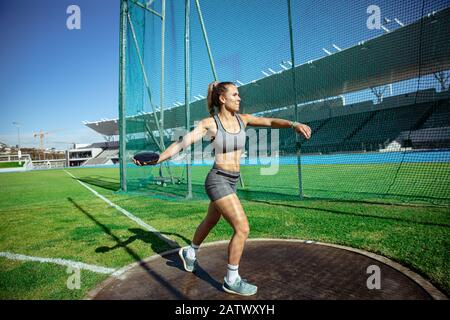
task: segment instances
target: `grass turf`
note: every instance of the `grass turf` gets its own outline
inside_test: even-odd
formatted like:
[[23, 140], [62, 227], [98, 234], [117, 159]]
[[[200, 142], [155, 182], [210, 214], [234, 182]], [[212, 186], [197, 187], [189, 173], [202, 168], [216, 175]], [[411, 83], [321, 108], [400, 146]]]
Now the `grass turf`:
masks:
[[[303, 165], [301, 173], [304, 196], [310, 198], [322, 198], [390, 203], [408, 203], [450, 205], [450, 191], [448, 187], [450, 180], [450, 163], [403, 163], [402, 165], [396, 164], [375, 164]], [[280, 165], [275, 174], [271, 175], [263, 175], [260, 166], [240, 166], [244, 185], [238, 192], [241, 199], [283, 200], [288, 201], [295, 200], [299, 193], [297, 165]], [[164, 187], [150, 183], [153, 176], [159, 176], [159, 167], [138, 168], [132, 165], [127, 171], [128, 187], [129, 191], [150, 189], [154, 194], [184, 196], [186, 192], [186, 186], [169, 184]], [[192, 166], [192, 173], [193, 193], [197, 198], [207, 200], [204, 189], [204, 180], [210, 168], [205, 166]], [[185, 177], [184, 167], [176, 167], [171, 169], [176, 177]], [[169, 176], [167, 170], [163, 174]]]
[[[4, 251], [41, 257], [62, 258], [113, 268], [118, 268], [151, 255], [168, 249], [167, 245], [95, 196], [62, 170], [0, 174], [0, 181], [3, 191], [0, 195], [0, 251]], [[448, 206], [385, 204], [320, 199], [288, 200], [278, 197], [267, 197], [280, 185], [275, 181], [265, 189], [266, 197], [254, 197], [250, 201], [248, 197], [257, 193], [239, 192], [251, 226], [250, 238], [264, 237], [308, 239], [351, 246], [384, 255], [409, 267], [422, 275], [449, 295], [450, 291], [449, 261], [448, 252], [450, 245], [450, 219]], [[115, 192], [119, 187], [119, 171], [114, 169], [72, 169], [68, 171], [113, 202], [132, 213], [182, 245], [188, 244], [198, 223], [203, 219], [208, 205], [208, 200], [179, 201], [176, 197], [169, 201], [135, 193], [123, 194]], [[0, 299], [81, 299], [89, 288], [104, 279], [104, 275], [82, 270], [82, 288], [78, 290], [69, 290], [66, 285], [68, 275], [65, 267], [31, 262], [12, 261], [0, 257]], [[222, 219], [205, 241], [228, 240], [233, 232]], [[200, 194], [200, 181], [208, 169], [203, 167], [201, 172], [193, 178]], [[256, 181], [245, 181], [247, 187]], [[320, 172], [326, 176], [326, 170]]]
[[19, 165], [19, 162], [0, 162], [0, 168], [8, 168], [23, 167], [23, 166], [25, 162], [23, 161], [21, 161]]

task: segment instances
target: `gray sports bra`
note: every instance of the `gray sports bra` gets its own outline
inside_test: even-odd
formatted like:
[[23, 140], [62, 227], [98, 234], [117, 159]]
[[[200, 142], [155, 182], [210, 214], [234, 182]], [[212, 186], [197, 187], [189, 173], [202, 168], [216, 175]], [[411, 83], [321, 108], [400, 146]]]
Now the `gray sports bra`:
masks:
[[239, 123], [240, 129], [239, 133], [230, 133], [226, 131], [217, 115], [214, 115], [214, 119], [216, 123], [217, 127], [217, 133], [213, 142], [213, 146], [216, 154], [220, 154], [225, 153], [241, 150], [245, 147], [246, 137], [245, 128], [244, 124], [238, 114], [235, 115]]

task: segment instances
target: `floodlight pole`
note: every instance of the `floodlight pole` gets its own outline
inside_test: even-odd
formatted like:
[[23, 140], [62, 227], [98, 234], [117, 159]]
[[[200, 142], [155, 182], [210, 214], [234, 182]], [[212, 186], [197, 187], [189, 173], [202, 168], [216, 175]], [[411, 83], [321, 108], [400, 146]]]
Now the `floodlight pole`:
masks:
[[119, 135], [120, 139], [119, 144], [120, 173], [120, 185], [123, 192], [127, 192], [126, 169], [127, 164], [126, 157], [126, 121], [125, 98], [125, 93], [126, 75], [125, 71], [126, 63], [126, 45], [127, 23], [127, 17], [128, 11], [127, 0], [121, 0], [120, 7], [120, 46], [119, 79]]
[[20, 152], [20, 123], [16, 122], [13, 122], [13, 126], [14, 124], [17, 128], [18, 136], [18, 145], [17, 145]]
[[[189, 80], [190, 76], [189, 70], [190, 66], [190, 58], [189, 54], [190, 46], [190, 26], [189, 22], [190, 10], [190, 0], [185, 0], [185, 63], [185, 96], [186, 118], [186, 127], [187, 131], [190, 131], [190, 106], [189, 102], [190, 96], [190, 84]], [[188, 188], [187, 192], [186, 199], [192, 199], [192, 188], [191, 165], [190, 166], [191, 159], [191, 155], [189, 151], [191, 150], [191, 146], [188, 146], [186, 152], [187, 155], [186, 168], [187, 184]]]
[[[291, 66], [293, 82], [294, 98], [294, 108], [295, 114], [294, 118], [297, 123], [298, 121], [298, 101], [296, 81], [295, 70], [295, 59], [293, 37], [292, 20], [291, 5], [291, 1], [287, 0], [288, 6], [288, 14], [289, 30], [290, 40], [291, 62], [292, 62]], [[299, 185], [299, 198], [303, 198], [302, 180], [301, 165], [301, 158], [300, 139], [297, 133], [294, 131], [296, 144], [297, 154], [298, 175]]]

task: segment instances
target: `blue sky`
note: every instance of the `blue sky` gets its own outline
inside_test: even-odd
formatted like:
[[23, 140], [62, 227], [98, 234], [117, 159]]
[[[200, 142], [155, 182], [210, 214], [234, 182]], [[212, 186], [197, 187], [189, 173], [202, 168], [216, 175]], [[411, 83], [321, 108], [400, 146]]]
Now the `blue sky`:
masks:
[[[118, 118], [119, 0], [16, 0], [0, 2], [0, 34], [2, 41], [0, 49], [0, 142], [17, 145], [17, 128], [11, 123], [19, 121], [21, 146], [36, 147], [40, 144], [32, 134], [41, 130], [51, 133], [46, 137], [46, 147], [65, 149], [67, 144], [54, 142], [66, 142], [89, 143], [103, 141], [102, 137], [82, 124], [83, 120], [95, 121], [104, 118]], [[262, 71], [271, 68], [279, 72], [281, 60], [289, 59], [287, 20], [284, 14], [286, 1], [260, 0], [236, 0], [230, 1], [208, 0], [208, 5], [214, 3], [214, 9], [209, 9], [204, 5], [204, 15], [219, 74], [224, 78], [246, 82], [263, 77]], [[332, 1], [304, 0], [300, 1], [292, 0], [297, 64], [326, 56], [323, 47], [333, 52], [332, 42], [346, 49], [361, 40], [365, 40], [381, 35], [383, 30], [368, 30], [366, 26], [367, 16], [366, 9], [371, 3], [380, 6], [382, 17], [396, 17], [406, 24], [416, 20], [420, 15], [423, 1], [362, 1], [338, 0]], [[193, 47], [201, 52], [193, 56], [192, 95], [205, 94], [205, 84], [213, 80], [199, 33], [194, 32], [192, 36]], [[66, 23], [68, 16], [66, 10], [73, 3], [81, 8], [81, 30], [67, 30]], [[425, 12], [449, 6], [448, 0], [430, 1], [425, 1]], [[183, 37], [183, 12], [176, 9], [177, 40]], [[176, 83], [176, 88], [182, 88], [183, 69], [171, 69], [168, 65], [168, 73], [179, 71], [175, 79], [172, 74], [171, 83]], [[179, 63], [183, 58], [183, 47], [179, 46], [176, 53], [168, 53], [168, 58]], [[170, 106], [175, 101], [183, 101], [179, 91], [175, 91], [165, 99]], [[192, 27], [198, 27], [194, 1], [192, 1]], [[177, 4], [185, 0], [176, 0]]]
[[[33, 1], [17, 0], [13, 1], [2, 1], [0, 5], [0, 32], [2, 40], [0, 51], [0, 106], [1, 110], [0, 125], [0, 141], [15, 145], [17, 141], [17, 130], [11, 122], [20, 122], [21, 146], [38, 146], [38, 141], [33, 138], [33, 133], [42, 130], [50, 133], [46, 140], [64, 142], [85, 142], [102, 141], [102, 137], [80, 123], [84, 120], [96, 120], [106, 117], [111, 118], [117, 116], [118, 59], [119, 2], [108, 0], [47, 0]], [[66, 10], [70, 4], [77, 4], [81, 9], [81, 30], [68, 30], [66, 26], [67, 15]], [[66, 144], [53, 144], [57, 148], [66, 148]]]

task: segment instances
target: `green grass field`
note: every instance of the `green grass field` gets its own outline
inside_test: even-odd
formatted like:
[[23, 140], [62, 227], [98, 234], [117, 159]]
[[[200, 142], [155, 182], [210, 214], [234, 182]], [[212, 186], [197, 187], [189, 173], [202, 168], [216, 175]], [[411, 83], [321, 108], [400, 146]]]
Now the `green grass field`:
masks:
[[[380, 203], [404, 203], [450, 205], [450, 163], [405, 163], [400, 166], [396, 164], [320, 165], [302, 165], [303, 196], [310, 198], [318, 198], [337, 199], [355, 201], [370, 201]], [[285, 201], [296, 200], [299, 193], [297, 167], [296, 165], [281, 165], [275, 175], [261, 175], [261, 167], [253, 166], [241, 166], [241, 170], [245, 187], [239, 189], [239, 195], [241, 199], [252, 200], [258, 199], [265, 200], [278, 200]], [[129, 190], [136, 190], [149, 189], [153, 194], [185, 196], [186, 186], [169, 185], [165, 187], [160, 187], [150, 183], [149, 177], [153, 175], [159, 176], [159, 168], [149, 167], [144, 169], [131, 166], [127, 171], [127, 178], [129, 182]], [[204, 180], [209, 170], [208, 166], [193, 166], [192, 171], [193, 194], [198, 198], [207, 200], [204, 189]], [[184, 167], [176, 167], [171, 169], [175, 177], [185, 176], [183, 172]], [[163, 175], [169, 176], [166, 170]]]
[[[409, 180], [400, 177], [390, 186], [383, 181], [392, 177], [395, 168], [378, 169], [371, 172], [369, 167], [342, 167], [338, 170], [329, 166], [303, 167], [305, 194], [312, 198], [296, 199], [296, 174], [294, 169], [284, 168], [280, 174], [283, 180], [253, 175], [256, 168], [243, 167], [242, 171], [245, 178], [246, 187], [238, 191], [251, 226], [250, 238], [289, 238], [313, 240], [359, 248], [385, 256], [406, 266], [423, 276], [448, 295], [450, 294], [450, 214], [448, 204], [448, 192], [449, 170], [440, 172], [441, 178], [436, 180], [436, 174], [426, 167], [413, 165], [402, 169], [414, 173]], [[1, 191], [0, 196], [0, 251], [39, 257], [66, 259], [116, 269], [169, 249], [167, 244], [144, 229], [94, 195], [63, 170], [51, 170], [0, 174]], [[152, 187], [161, 197], [153, 197], [133, 192], [128, 194], [119, 193], [119, 170], [115, 168], [90, 169], [71, 169], [67, 170], [94, 190], [162, 232], [182, 246], [189, 243], [198, 224], [204, 217], [208, 203], [203, 190], [203, 180], [208, 167], [198, 167], [193, 176], [195, 200], [185, 201], [167, 195], [183, 195], [183, 186]], [[0, 257], [0, 299], [82, 299], [91, 288], [109, 276], [85, 270], [81, 270], [81, 288], [72, 290], [67, 288], [67, 267], [46, 263], [17, 261]], [[222, 219], [205, 241], [227, 240], [233, 235], [230, 226]], [[130, 171], [129, 176], [145, 186], [141, 173]], [[331, 198], [340, 193], [342, 200], [324, 199], [320, 196]], [[435, 199], [440, 199], [440, 205], [430, 205]], [[349, 177], [346, 182], [338, 177]], [[367, 177], [372, 177], [374, 181], [366, 181]], [[369, 203], [373, 200], [381, 203]]]
[[0, 169], [3, 168], [7, 168], [24, 167], [22, 166], [26, 163], [23, 161], [22, 160], [19, 164], [18, 160], [17, 162], [0, 162]]

